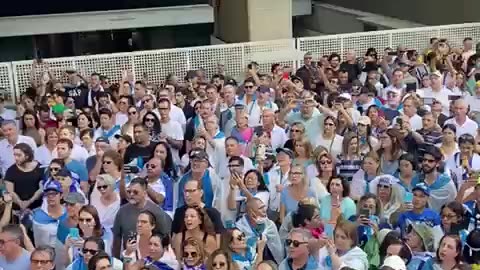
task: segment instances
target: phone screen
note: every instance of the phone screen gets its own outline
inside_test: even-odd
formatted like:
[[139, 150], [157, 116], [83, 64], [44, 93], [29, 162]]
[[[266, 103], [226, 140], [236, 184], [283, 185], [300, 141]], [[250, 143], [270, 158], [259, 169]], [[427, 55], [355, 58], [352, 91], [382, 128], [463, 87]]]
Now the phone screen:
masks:
[[72, 238], [77, 238], [81, 237], [79, 235], [79, 229], [77, 228], [70, 228], [69, 232], [69, 236]]
[[370, 215], [370, 210], [365, 208], [361, 209], [360, 210], [359, 215], [365, 217], [363, 218], [368, 218]]
[[405, 192], [404, 199], [404, 203], [412, 203], [413, 199], [413, 193], [409, 192]]

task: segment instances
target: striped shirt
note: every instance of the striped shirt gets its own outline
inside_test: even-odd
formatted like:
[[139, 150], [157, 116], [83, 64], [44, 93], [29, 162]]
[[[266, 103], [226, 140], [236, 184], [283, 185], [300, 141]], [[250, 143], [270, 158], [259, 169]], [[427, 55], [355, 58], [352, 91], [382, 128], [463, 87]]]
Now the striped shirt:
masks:
[[351, 160], [347, 160], [343, 155], [339, 155], [337, 158], [337, 172], [340, 177], [344, 177], [346, 179], [350, 182], [352, 180], [353, 176], [361, 167], [363, 159], [363, 156], [357, 156]]

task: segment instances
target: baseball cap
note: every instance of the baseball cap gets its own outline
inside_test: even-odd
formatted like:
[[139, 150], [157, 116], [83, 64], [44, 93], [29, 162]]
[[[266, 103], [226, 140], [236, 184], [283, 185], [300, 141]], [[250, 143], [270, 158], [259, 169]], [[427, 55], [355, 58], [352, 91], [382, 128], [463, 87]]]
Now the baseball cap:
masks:
[[229, 85], [236, 86], [238, 85], [237, 81], [232, 78], [229, 78], [225, 83], [225, 85]]
[[389, 175], [381, 175], [383, 176], [379, 176], [378, 183], [380, 185], [387, 185], [392, 186], [394, 182], [391, 176]]
[[414, 223], [410, 224], [407, 231], [409, 232], [412, 230], [416, 232], [421, 239], [425, 248], [426, 252], [433, 252], [435, 251], [434, 246], [434, 238], [432, 230], [429, 226], [423, 223]]
[[385, 259], [383, 264], [380, 269], [383, 269], [383, 267], [389, 267], [389, 269], [398, 270], [405, 270], [407, 269], [404, 261], [402, 258], [396, 255], [392, 255], [394, 256], [389, 256]]
[[352, 100], [352, 98], [350, 94], [348, 93], [343, 93], [338, 96], [341, 98], [343, 98], [348, 100]]
[[79, 204], [84, 205], [86, 204], [86, 200], [85, 200], [84, 196], [77, 192], [70, 192], [65, 196], [64, 201], [65, 202], [69, 204]]
[[303, 84], [303, 82], [302, 78], [299, 77], [295, 75], [294, 75], [292, 76], [291, 77], [291, 81], [295, 83], [298, 82], [302, 82]]
[[101, 136], [103, 137], [98, 137], [96, 140], [96, 142], [103, 142], [108, 144], [110, 143], [108, 138], [106, 137], [105, 137]]
[[292, 159], [294, 158], [294, 154], [293, 151], [287, 148], [277, 148], [276, 151], [277, 154], [282, 153], [286, 154]]
[[51, 181], [46, 187], [45, 185], [44, 192], [50, 191], [52, 190], [57, 192], [62, 193], [62, 189], [61, 184], [57, 181]]
[[358, 121], [357, 123], [359, 124], [366, 125], [370, 126], [371, 125], [371, 121], [369, 117], [367, 116], [361, 116]]
[[430, 76], [433, 76], [442, 77], [442, 73], [441, 75], [440, 71], [436, 70], [438, 71], [435, 71], [431, 73], [430, 72]]
[[422, 191], [425, 195], [430, 196], [430, 191], [428, 187], [425, 183], [419, 183], [415, 185], [412, 190], [413, 192], [417, 190]]
[[129, 143], [132, 143], [133, 141], [133, 139], [131, 138], [132, 137], [126, 134], [121, 135], [119, 134], [118, 134], [113, 137], [118, 140], [119, 139], [121, 138], [122, 139]]
[[209, 159], [208, 155], [205, 150], [198, 148], [194, 148], [196, 149], [192, 149], [189, 156], [190, 160], [197, 159], [209, 161]]

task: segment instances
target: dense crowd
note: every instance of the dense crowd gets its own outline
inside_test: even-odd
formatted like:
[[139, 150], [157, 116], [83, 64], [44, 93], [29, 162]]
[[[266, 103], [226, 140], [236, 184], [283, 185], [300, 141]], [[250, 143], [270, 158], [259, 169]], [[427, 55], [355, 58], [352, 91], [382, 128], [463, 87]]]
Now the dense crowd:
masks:
[[55, 78], [50, 71], [48, 61], [34, 61], [31, 76], [32, 85], [25, 92], [15, 110], [8, 109], [1, 99], [0, 181], [0, 269], [9, 270], [97, 270], [112, 269], [259, 270], [368, 269], [399, 270], [449, 270], [480, 269], [480, 177], [480, 54], [474, 54], [472, 38], [465, 38], [462, 48], [452, 48], [446, 39], [431, 38], [429, 49], [418, 51], [400, 46], [379, 51], [371, 47], [362, 57], [349, 50], [344, 57], [336, 53], [319, 57], [306, 52], [301, 68], [293, 72], [290, 67], [274, 64], [270, 70], [260, 70], [258, 63], [250, 62], [241, 78], [225, 72], [226, 63], [218, 63], [217, 72], [209, 79], [203, 69], [189, 71], [181, 80], [170, 74], [161, 85], [145, 80], [134, 81], [131, 71], [123, 71], [121, 81], [114, 83], [106, 76], [94, 72], [86, 79], [80, 70], [66, 69], [65, 78]]

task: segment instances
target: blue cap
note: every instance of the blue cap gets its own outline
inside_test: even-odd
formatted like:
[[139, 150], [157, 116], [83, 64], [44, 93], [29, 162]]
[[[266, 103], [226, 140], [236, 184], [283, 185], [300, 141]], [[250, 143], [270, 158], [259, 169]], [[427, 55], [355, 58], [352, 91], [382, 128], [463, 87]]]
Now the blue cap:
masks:
[[422, 191], [425, 195], [430, 196], [430, 190], [428, 186], [424, 183], [419, 183], [415, 185], [415, 188], [414, 186], [412, 190], [413, 192], [417, 190], [418, 190]]
[[51, 181], [48, 185], [44, 187], [44, 191], [46, 192], [52, 190], [57, 192], [62, 193], [62, 188], [61, 184], [57, 181]]

